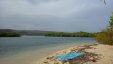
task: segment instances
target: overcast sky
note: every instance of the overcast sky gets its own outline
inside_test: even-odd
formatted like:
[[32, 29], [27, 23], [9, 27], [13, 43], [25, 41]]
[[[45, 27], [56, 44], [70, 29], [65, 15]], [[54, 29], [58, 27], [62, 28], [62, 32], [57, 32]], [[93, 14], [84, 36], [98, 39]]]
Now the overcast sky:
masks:
[[107, 4], [106, 6], [101, 0], [0, 0], [0, 28], [4, 29], [14, 29], [37, 30], [55, 31], [60, 31], [73, 32], [80, 31], [95, 32], [100, 31], [108, 26], [109, 16], [110, 18], [111, 13], [113, 10], [113, 0], [106, 0]]

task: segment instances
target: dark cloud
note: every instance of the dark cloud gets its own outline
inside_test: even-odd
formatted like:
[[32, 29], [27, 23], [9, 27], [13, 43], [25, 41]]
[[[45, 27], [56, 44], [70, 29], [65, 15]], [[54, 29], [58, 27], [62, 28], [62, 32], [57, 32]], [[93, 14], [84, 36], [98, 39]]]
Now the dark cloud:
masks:
[[99, 0], [0, 0], [0, 28], [4, 28], [19, 29], [30, 29], [41, 30], [58, 31], [73, 31], [71, 32], [78, 31], [86, 31], [93, 32], [100, 31], [104, 28], [108, 26], [109, 16], [110, 16], [112, 11], [113, 11], [113, 4], [110, 2], [113, 2], [113, 1], [109, 0], [107, 0], [107, 5], [103, 5], [105, 4]]

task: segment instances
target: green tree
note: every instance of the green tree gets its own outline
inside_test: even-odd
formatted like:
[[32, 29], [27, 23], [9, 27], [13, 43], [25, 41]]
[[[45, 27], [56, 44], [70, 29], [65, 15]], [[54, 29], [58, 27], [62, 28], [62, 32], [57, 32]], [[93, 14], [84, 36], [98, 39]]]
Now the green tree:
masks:
[[101, 32], [97, 34], [96, 39], [99, 43], [104, 44], [113, 45], [113, 11], [111, 17], [110, 15], [109, 27]]

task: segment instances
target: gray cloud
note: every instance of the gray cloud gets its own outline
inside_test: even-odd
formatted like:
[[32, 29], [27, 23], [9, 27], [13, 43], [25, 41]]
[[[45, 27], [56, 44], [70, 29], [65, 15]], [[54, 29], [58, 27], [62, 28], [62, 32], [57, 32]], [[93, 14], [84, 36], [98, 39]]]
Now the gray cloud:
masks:
[[113, 3], [112, 5], [113, 0], [107, 0], [107, 5], [103, 5], [105, 4], [99, 0], [0, 0], [0, 28], [4, 28], [19, 29], [30, 29], [41, 30], [58, 31], [70, 31], [74, 32], [75, 31], [85, 31], [94, 32], [99, 31], [108, 26], [109, 16], [110, 16], [112, 11], [113, 11]]

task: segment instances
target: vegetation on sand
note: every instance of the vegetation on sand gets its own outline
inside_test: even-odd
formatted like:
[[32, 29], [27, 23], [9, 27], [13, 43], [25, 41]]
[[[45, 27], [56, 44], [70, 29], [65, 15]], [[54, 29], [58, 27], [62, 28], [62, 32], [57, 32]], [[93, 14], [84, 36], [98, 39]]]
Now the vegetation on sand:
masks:
[[97, 34], [96, 39], [99, 43], [111, 45], [113, 45], [113, 11], [111, 17], [110, 15], [109, 27], [104, 30], [101, 32]]

